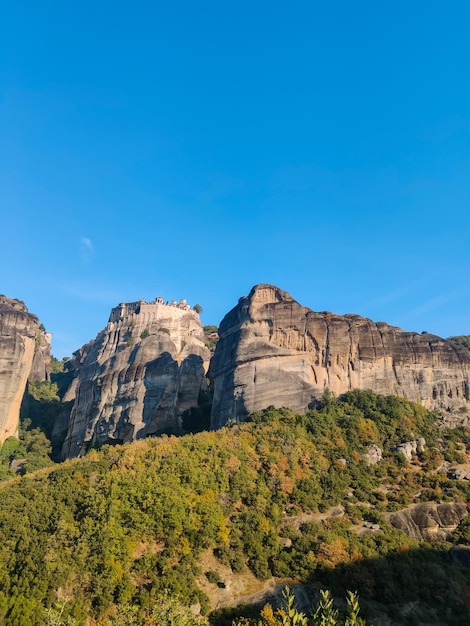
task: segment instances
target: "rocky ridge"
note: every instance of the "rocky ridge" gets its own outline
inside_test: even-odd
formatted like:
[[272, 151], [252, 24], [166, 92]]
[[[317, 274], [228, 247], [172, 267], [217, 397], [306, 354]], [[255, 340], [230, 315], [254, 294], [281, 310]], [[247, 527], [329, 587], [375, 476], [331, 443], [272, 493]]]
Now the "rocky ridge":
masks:
[[211, 354], [204, 344], [204, 335], [199, 316], [184, 303], [167, 305], [158, 299], [151, 303], [142, 302], [123, 304], [112, 310], [109, 322], [96, 338], [75, 354], [78, 371], [72, 384], [74, 388], [65, 397], [75, 397], [63, 450], [63, 457], [68, 458], [81, 455], [94, 444], [121, 443], [153, 435], [181, 432], [181, 418], [184, 411], [197, 405], [199, 392], [206, 387], [205, 376]]
[[37, 317], [29, 312], [23, 302], [1, 295], [0, 300], [0, 444], [11, 436], [17, 436], [18, 430], [20, 407], [28, 380], [45, 380], [48, 376], [50, 369], [50, 335], [45, 332]]
[[262, 284], [254, 287], [248, 296], [240, 299], [238, 305], [225, 316], [219, 328], [219, 339], [209, 370], [214, 392], [211, 426], [218, 429], [230, 420], [243, 421], [250, 413], [270, 406], [285, 406], [299, 412], [306, 412], [328, 389], [337, 395], [355, 388], [372, 390], [380, 394], [396, 394], [409, 400], [423, 403], [426, 407], [447, 412], [467, 410], [470, 400], [470, 352], [461, 346], [431, 334], [407, 332], [383, 322], [376, 322], [354, 314], [338, 315], [328, 312], [315, 312], [295, 301], [290, 294], [272, 285]]

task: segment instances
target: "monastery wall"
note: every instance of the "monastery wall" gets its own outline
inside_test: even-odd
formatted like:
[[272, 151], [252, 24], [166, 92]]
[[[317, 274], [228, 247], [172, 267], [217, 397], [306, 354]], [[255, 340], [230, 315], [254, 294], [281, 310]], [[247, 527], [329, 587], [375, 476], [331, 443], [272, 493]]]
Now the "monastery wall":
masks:
[[149, 322], [164, 318], [170, 318], [177, 319], [182, 317], [189, 312], [198, 317], [196, 312], [192, 311], [184, 298], [179, 303], [175, 300], [170, 303], [164, 303], [162, 298], [158, 297], [154, 302], [146, 302], [142, 300], [137, 302], [123, 303], [112, 309], [110, 314], [109, 323], [113, 323], [121, 321], [126, 321], [138, 315], [140, 323]]

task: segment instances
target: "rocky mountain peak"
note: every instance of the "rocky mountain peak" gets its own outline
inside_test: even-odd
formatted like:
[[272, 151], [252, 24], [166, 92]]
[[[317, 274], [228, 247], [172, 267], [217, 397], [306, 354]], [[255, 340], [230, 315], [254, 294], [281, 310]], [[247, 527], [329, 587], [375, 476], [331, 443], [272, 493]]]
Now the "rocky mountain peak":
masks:
[[107, 325], [92, 342], [76, 353], [78, 373], [73, 382], [73, 393], [75, 397], [63, 450], [64, 458], [83, 454], [92, 444], [120, 443], [165, 432], [180, 433], [183, 412], [197, 405], [199, 393], [206, 385], [205, 377], [211, 353], [204, 344], [205, 337], [199, 315], [187, 305], [185, 300], [164, 303], [161, 297], [152, 302], [139, 301], [120, 304], [112, 309]]
[[299, 412], [305, 412], [328, 389], [338, 395], [354, 388], [369, 389], [382, 394], [395, 394], [446, 412], [457, 410], [470, 404], [470, 352], [436, 335], [407, 332], [382, 322], [377, 323], [358, 315], [338, 315], [327, 312], [315, 312], [299, 304], [286, 292], [272, 285], [261, 284], [254, 287], [248, 296], [240, 299], [237, 306], [226, 315], [219, 328], [220, 337], [209, 371], [214, 391], [211, 425], [216, 429], [230, 420], [243, 420], [250, 413], [271, 405], [288, 407]]
[[253, 305], [259, 305], [284, 302], [295, 302], [291, 295], [287, 292], [274, 285], [262, 283], [254, 286], [247, 297], [242, 299]]

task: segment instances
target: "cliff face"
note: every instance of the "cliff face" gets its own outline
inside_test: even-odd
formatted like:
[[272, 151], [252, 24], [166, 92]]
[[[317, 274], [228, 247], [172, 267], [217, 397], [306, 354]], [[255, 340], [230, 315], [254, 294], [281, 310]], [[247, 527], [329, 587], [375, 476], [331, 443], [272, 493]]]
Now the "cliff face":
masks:
[[470, 404], [470, 352], [448, 341], [433, 335], [407, 332], [381, 322], [377, 323], [357, 315], [337, 315], [327, 312], [318, 313], [300, 305], [287, 293], [272, 285], [258, 285], [227, 314], [219, 328], [220, 338], [208, 373], [215, 391], [210, 425], [216, 429], [232, 419], [238, 421], [245, 419], [248, 414], [271, 405], [278, 407], [284, 406], [303, 413], [328, 389], [338, 395], [354, 388], [369, 389], [381, 394], [396, 394], [413, 401], [420, 401], [429, 408], [453, 410]]
[[210, 354], [204, 343], [204, 333], [198, 316], [194, 311], [157, 303], [132, 303], [138, 306], [122, 305], [113, 310], [108, 324], [95, 340], [76, 353], [78, 375], [73, 381], [75, 398], [62, 454], [67, 459], [82, 454], [93, 444], [119, 443], [165, 432], [180, 433], [182, 412], [197, 405], [200, 390], [206, 386], [205, 378]]
[[11, 436], [17, 436], [21, 402], [24, 394], [28, 378], [32, 380], [45, 380], [49, 373], [50, 359], [50, 338], [41, 328], [38, 318], [29, 312], [23, 303], [0, 295], [0, 444]]
[[48, 380], [50, 374], [51, 364], [51, 334], [45, 332], [40, 325], [40, 329], [36, 336], [34, 353], [30, 373], [28, 377], [29, 381], [43, 381]]
[[461, 503], [451, 502], [438, 504], [434, 502], [427, 502], [411, 506], [406, 509], [392, 513], [387, 514], [388, 519], [393, 526], [403, 531], [409, 536], [420, 541], [438, 540], [445, 541], [450, 532], [456, 529], [461, 520], [468, 514], [467, 506]]

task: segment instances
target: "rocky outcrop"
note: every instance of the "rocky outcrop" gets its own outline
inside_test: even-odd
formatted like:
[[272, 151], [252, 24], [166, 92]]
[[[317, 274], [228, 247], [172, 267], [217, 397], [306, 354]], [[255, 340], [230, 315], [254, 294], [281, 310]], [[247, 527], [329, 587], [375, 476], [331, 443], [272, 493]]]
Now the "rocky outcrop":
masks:
[[197, 405], [199, 393], [206, 385], [205, 376], [210, 355], [209, 351], [204, 345], [204, 334], [198, 314], [185, 306], [163, 304], [159, 299], [153, 303], [129, 303], [113, 309], [107, 327], [98, 334], [97, 338], [75, 354], [77, 375], [72, 383], [76, 390], [65, 397], [75, 396], [66, 438], [63, 448], [63, 456], [69, 458], [83, 454], [93, 444], [120, 443], [163, 433], [179, 433], [181, 429], [181, 418], [184, 411]]
[[37, 317], [29, 312], [24, 303], [0, 295], [0, 444], [10, 436], [17, 436], [18, 429], [20, 408], [28, 379], [35, 380], [45, 380], [49, 373], [50, 359], [50, 336], [46, 334]]
[[358, 315], [338, 315], [328, 312], [315, 312], [299, 304], [286, 292], [274, 286], [264, 284], [254, 287], [249, 295], [240, 299], [238, 305], [227, 314], [219, 328], [219, 338], [209, 373], [215, 391], [210, 425], [216, 429], [231, 420], [241, 421], [250, 413], [273, 405], [279, 407], [284, 406], [303, 413], [328, 389], [338, 395], [354, 388], [369, 389], [381, 394], [396, 394], [413, 401], [420, 401], [428, 407], [448, 411], [468, 406], [470, 398], [470, 352], [462, 347], [433, 335], [407, 332], [382, 322], [377, 323]]
[[416, 440], [400, 443], [396, 448], [396, 452], [403, 454], [410, 463], [414, 455], [425, 450], [426, 444], [425, 440], [421, 437]]
[[449, 478], [456, 480], [463, 480], [470, 481], [470, 464], [462, 464], [455, 467], [449, 467], [447, 474]]
[[391, 525], [406, 533], [409, 536], [420, 541], [439, 540], [445, 540], [449, 533], [453, 531], [468, 513], [466, 504], [451, 502], [439, 504], [432, 502], [427, 502], [418, 504], [406, 509], [388, 514], [388, 518]]
[[30, 373], [28, 379], [30, 381], [44, 381], [49, 379], [51, 368], [51, 341], [52, 335], [44, 330], [44, 327], [41, 323], [39, 331], [36, 336], [35, 347]]
[[68, 360], [64, 363], [64, 373], [70, 376], [70, 382], [62, 398], [63, 403], [75, 400], [80, 370], [83, 365], [88, 354], [92, 348], [95, 340], [92, 340], [74, 352], [72, 358]]
[[383, 450], [373, 443], [368, 448], [366, 453], [361, 455], [361, 457], [366, 464], [371, 465], [375, 465], [381, 461], [383, 457], [382, 451]]

